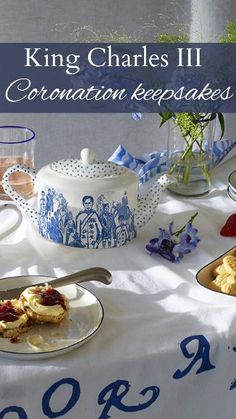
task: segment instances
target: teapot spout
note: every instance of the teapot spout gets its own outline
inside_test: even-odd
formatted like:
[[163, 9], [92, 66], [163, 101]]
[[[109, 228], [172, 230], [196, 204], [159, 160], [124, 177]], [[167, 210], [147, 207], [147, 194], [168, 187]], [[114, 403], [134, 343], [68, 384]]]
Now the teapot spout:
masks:
[[173, 176], [165, 174], [158, 178], [154, 183], [147, 195], [143, 198], [138, 197], [138, 201], [136, 217], [136, 224], [137, 228], [143, 227], [152, 217], [155, 213], [159, 202], [162, 191], [170, 184], [176, 182], [176, 180]]

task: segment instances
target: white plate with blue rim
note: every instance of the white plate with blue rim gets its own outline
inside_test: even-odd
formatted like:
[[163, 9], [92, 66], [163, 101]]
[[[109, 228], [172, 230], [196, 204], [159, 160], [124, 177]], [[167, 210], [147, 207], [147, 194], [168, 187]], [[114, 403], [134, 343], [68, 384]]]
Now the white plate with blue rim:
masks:
[[[31, 329], [25, 333], [21, 335], [19, 341], [15, 343], [8, 339], [4, 338], [0, 338], [0, 356], [7, 358], [19, 360], [37, 360], [49, 358], [64, 354], [78, 348], [93, 338], [100, 328], [104, 317], [104, 310], [102, 304], [93, 293], [80, 285], [74, 284], [62, 287], [55, 288], [68, 298], [70, 306], [68, 314], [59, 325], [48, 324], [40, 325], [33, 325]], [[41, 276], [21, 276], [23, 277], [5, 278], [0, 280], [0, 290], [9, 287], [9, 280], [12, 287], [18, 287], [20, 282], [21, 286], [31, 286], [41, 280], [50, 283], [51, 280], [56, 278]], [[7, 287], [5, 282], [8, 281]]]

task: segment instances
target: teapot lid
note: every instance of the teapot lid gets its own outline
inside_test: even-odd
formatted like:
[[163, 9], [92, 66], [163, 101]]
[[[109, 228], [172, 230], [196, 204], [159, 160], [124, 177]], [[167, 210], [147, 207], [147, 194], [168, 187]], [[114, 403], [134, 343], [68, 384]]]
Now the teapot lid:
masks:
[[61, 174], [74, 177], [89, 178], [104, 178], [118, 176], [122, 175], [128, 171], [126, 169], [108, 161], [97, 161], [95, 157], [95, 153], [90, 149], [86, 148], [81, 151], [81, 159], [65, 159], [56, 161], [50, 164], [50, 168], [54, 171]]

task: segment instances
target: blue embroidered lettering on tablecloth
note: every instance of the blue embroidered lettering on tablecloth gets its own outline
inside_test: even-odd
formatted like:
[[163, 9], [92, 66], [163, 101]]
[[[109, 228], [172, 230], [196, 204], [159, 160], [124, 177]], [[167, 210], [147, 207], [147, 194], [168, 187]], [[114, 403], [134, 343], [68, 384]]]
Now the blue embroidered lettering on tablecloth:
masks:
[[[28, 417], [24, 409], [20, 407], [16, 406], [11, 406], [6, 408], [0, 412], [0, 419], [3, 419], [9, 413], [17, 413], [18, 415], [18, 419], [28, 419]], [[7, 417], [10, 418], [9, 414]]]
[[[228, 390], [234, 390], [232, 389], [236, 388], [236, 377], [232, 382], [230, 386], [230, 389]], [[231, 349], [235, 352], [236, 352], [236, 348], [235, 346]]]
[[[187, 358], [193, 358], [191, 362], [186, 369], [182, 371], [179, 369], [174, 373], [173, 378], [175, 379], [179, 379], [183, 377], [189, 373], [197, 361], [202, 360], [201, 364], [196, 373], [197, 374], [210, 370], [216, 367], [210, 363], [209, 355], [210, 351], [210, 345], [207, 339], [202, 335], [194, 335], [186, 338], [180, 343], [180, 345], [183, 355]], [[194, 341], [195, 339], [198, 343], [198, 348], [196, 353], [190, 353], [187, 348], [188, 344]]]
[[[99, 417], [88, 418], [91, 419], [102, 419], [115, 418], [117, 410], [124, 413], [125, 418], [127, 413], [136, 412], [147, 409], [158, 399], [160, 392], [160, 387], [153, 385], [143, 388], [139, 393], [142, 397], [149, 395], [148, 401], [134, 405], [128, 405], [123, 402], [124, 397], [129, 393], [131, 386], [129, 381], [120, 379], [109, 384], [99, 393], [97, 401], [98, 405], [104, 406], [102, 411]], [[51, 385], [45, 392], [42, 398], [42, 412], [48, 418], [67, 417], [67, 413], [74, 408], [75, 418], [79, 417], [79, 406], [75, 407], [80, 398], [81, 391], [79, 382], [74, 378], [63, 378]], [[210, 361], [210, 344], [204, 335], [193, 335], [187, 337], [180, 342], [180, 347], [184, 357], [192, 360], [184, 370], [177, 369], [173, 375], [173, 379], [179, 379], [184, 377], [189, 374], [196, 363], [201, 362], [195, 374], [199, 374], [216, 368]], [[51, 407], [52, 396], [56, 396], [58, 388], [66, 385], [71, 387], [71, 395], [66, 405], [59, 411], [54, 411]], [[37, 419], [33, 417], [28, 418], [26, 411], [21, 407], [13, 405], [5, 408], [0, 412], [0, 419], [5, 419], [10, 412], [18, 415], [18, 419]], [[236, 388], [236, 379], [231, 382], [230, 390]], [[190, 350], [191, 343], [197, 345], [196, 350]], [[39, 408], [35, 406], [37, 413]], [[233, 350], [235, 353], [236, 349], [234, 346]], [[90, 396], [93, 397], [92, 393]]]
[[[128, 412], [136, 412], [147, 408], [156, 401], [159, 395], [160, 391], [157, 386], [151, 386], [143, 389], [140, 393], [144, 397], [146, 393], [151, 392], [151, 396], [149, 400], [143, 403], [139, 403], [138, 405], [128, 406], [122, 403], [123, 397], [128, 393], [130, 389], [130, 385], [128, 381], [124, 380], [117, 380], [104, 388], [99, 395], [98, 400], [99, 405], [106, 404], [101, 414], [98, 419], [107, 419], [113, 417], [108, 414], [112, 407], [116, 407], [119, 411]], [[110, 396], [106, 399], [106, 395], [110, 393]]]
[[[55, 418], [63, 416], [70, 410], [73, 408], [79, 399], [80, 395], [80, 386], [78, 381], [73, 378], [63, 378], [52, 385], [45, 393], [42, 400], [42, 409], [44, 414], [49, 418]], [[72, 388], [72, 394], [67, 404], [61, 411], [57, 412], [53, 412], [50, 406], [50, 404], [51, 398], [56, 391], [61, 385], [66, 385], [64, 384], [70, 385]]]

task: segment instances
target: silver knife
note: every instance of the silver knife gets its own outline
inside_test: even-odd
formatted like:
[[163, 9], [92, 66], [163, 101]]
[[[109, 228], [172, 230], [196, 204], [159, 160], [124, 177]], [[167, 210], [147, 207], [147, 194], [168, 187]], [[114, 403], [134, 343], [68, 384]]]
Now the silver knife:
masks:
[[[47, 283], [54, 287], [61, 286], [70, 285], [68, 284], [74, 283], [78, 284], [82, 282], [92, 281], [96, 281], [101, 282], [107, 285], [111, 284], [112, 280], [112, 276], [110, 272], [103, 268], [98, 267], [94, 267], [71, 274], [63, 277], [57, 278], [51, 280], [51, 277], [43, 276], [38, 275], [39, 281], [33, 284], [29, 282], [29, 284], [21, 287], [11, 288], [4, 290], [0, 290], [0, 300], [8, 300], [16, 298], [19, 298], [20, 294], [27, 288], [31, 286], [37, 286], [44, 285]], [[6, 281], [11, 278], [3, 278], [2, 280]], [[19, 283], [21, 278], [23, 278], [19, 276]], [[22, 277], [27, 279], [27, 276]], [[1, 279], [0, 281], [0, 287], [1, 285]], [[30, 278], [32, 277], [28, 276]]]

